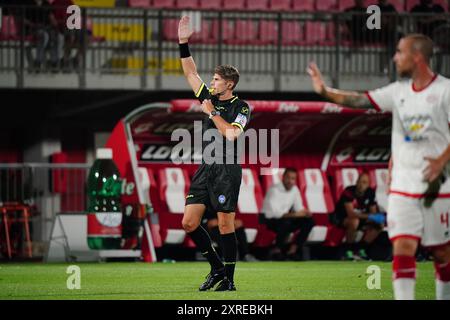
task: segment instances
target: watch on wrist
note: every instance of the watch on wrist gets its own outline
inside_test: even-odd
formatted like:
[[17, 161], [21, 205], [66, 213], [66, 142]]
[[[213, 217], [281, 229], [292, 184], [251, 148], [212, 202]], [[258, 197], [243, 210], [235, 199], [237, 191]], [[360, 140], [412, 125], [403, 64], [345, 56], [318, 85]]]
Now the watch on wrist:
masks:
[[209, 119], [213, 119], [211, 118], [217, 115], [220, 115], [220, 112], [216, 110], [212, 110], [209, 116]]

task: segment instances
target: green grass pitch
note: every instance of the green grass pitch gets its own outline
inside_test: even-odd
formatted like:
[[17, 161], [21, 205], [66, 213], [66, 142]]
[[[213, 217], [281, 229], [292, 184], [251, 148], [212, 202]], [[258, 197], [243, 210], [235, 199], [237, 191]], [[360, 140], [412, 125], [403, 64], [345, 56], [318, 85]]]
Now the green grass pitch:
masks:
[[[392, 299], [391, 264], [383, 262], [310, 261], [312, 262], [243, 262], [237, 264], [235, 279], [237, 292], [199, 292], [198, 287], [210, 269], [206, 262], [157, 263], [153, 264], [134, 262], [78, 263], [81, 271], [81, 289], [67, 290], [67, 280], [70, 275], [66, 273], [69, 264], [14, 263], [0, 264], [0, 299], [81, 299], [86, 300], [109, 299], [156, 299], [160, 300], [197, 299], [201, 300], [214, 299], [269, 299], [298, 300], [302, 299], [315, 300], [346, 299], [371, 300]], [[434, 270], [431, 262], [418, 263], [418, 278], [416, 292], [416, 299], [434, 299]], [[365, 272], [370, 265], [380, 266], [381, 272], [381, 288], [369, 290], [366, 285], [369, 275]]]

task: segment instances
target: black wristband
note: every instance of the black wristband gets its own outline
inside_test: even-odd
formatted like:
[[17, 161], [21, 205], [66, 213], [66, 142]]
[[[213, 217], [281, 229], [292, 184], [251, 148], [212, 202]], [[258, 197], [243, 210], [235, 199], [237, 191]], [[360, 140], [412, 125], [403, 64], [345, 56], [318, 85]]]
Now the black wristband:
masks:
[[180, 57], [183, 58], [187, 58], [191, 56], [188, 43], [181, 43], [180, 45], [179, 43]]

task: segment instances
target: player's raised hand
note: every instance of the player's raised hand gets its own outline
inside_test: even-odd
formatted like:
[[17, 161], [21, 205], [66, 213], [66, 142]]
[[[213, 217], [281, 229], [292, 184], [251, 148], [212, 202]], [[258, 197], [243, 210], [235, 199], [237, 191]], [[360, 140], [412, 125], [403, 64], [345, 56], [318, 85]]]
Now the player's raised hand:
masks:
[[424, 161], [425, 160], [429, 161], [426, 167], [423, 171], [424, 180], [429, 181], [427, 182], [432, 182], [438, 178], [444, 169], [445, 163], [444, 163], [438, 159], [433, 158], [429, 157], [424, 157]]
[[184, 16], [180, 19], [178, 31], [179, 43], [184, 43], [188, 42], [189, 37], [193, 34], [193, 31], [190, 25], [190, 19], [188, 16]]
[[325, 83], [323, 79], [322, 75], [318, 67], [315, 62], [311, 62], [308, 67], [306, 72], [310, 75], [312, 82], [313, 87], [315, 92], [319, 94], [322, 94], [325, 89]]

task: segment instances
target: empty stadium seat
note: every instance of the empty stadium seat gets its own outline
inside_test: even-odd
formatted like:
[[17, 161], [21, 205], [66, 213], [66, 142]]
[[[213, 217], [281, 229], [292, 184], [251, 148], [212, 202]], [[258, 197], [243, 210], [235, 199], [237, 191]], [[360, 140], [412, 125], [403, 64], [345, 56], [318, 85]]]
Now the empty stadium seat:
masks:
[[360, 173], [358, 169], [354, 168], [346, 168], [342, 169], [335, 170], [334, 181], [335, 198], [337, 202], [345, 188], [352, 185], [356, 185], [356, 183]]
[[211, 34], [210, 22], [206, 21], [207, 20], [202, 20], [201, 23], [201, 28], [199, 32], [194, 32], [190, 40], [191, 42], [204, 43], [209, 43], [213, 41]]
[[222, 0], [200, 0], [199, 4], [199, 8], [204, 9], [211, 9], [218, 10], [222, 9]]
[[245, 7], [245, 1], [243, 0], [225, 0], [223, 3], [223, 9], [230, 10], [243, 10]]
[[164, 20], [163, 21], [163, 28], [162, 32], [164, 41], [165, 40], [172, 41], [178, 41], [178, 31], [179, 19], [166, 19]]
[[314, 11], [314, 8], [315, 0], [293, 0], [292, 7], [293, 10], [295, 11], [310, 12]]
[[268, 0], [247, 0], [247, 4], [246, 8], [249, 10], [268, 10], [269, 6], [268, 5]]
[[376, 193], [376, 198], [380, 211], [386, 211], [387, 209], [388, 197], [387, 193], [389, 189], [388, 182], [388, 169], [375, 169], [370, 172], [371, 180], [371, 187], [375, 189]]
[[228, 41], [231, 44], [255, 44], [258, 42], [257, 39], [257, 30], [255, 24], [255, 22], [251, 20], [237, 20], [235, 23], [235, 30], [239, 30], [239, 32], [235, 32], [234, 37]]
[[271, 21], [261, 20], [259, 23], [259, 44], [276, 44], [278, 41], [278, 23], [275, 21]]
[[0, 40], [4, 41], [9, 40], [19, 40], [20, 38], [18, 30], [15, 19], [13, 16], [3, 16], [1, 23], [2, 23], [0, 31]]
[[238, 206], [239, 218], [243, 220], [244, 225], [248, 241], [250, 243], [254, 242], [258, 231], [259, 223], [258, 218], [262, 208], [263, 198], [262, 191], [257, 174], [252, 169], [244, 168], [242, 171], [242, 177], [238, 202]]
[[344, 11], [349, 8], [355, 6], [355, 1], [353, 0], [339, 0], [339, 2], [338, 7], [339, 11]]
[[198, 0], [177, 0], [176, 5], [177, 8], [186, 9], [198, 9], [199, 5]]
[[319, 11], [330, 11], [337, 10], [338, 8], [338, 0], [320, 0], [316, 1], [316, 10]]
[[152, 7], [157, 8], [175, 8], [175, 0], [153, 0], [153, 2]]
[[227, 43], [231, 42], [234, 38], [235, 34], [235, 26], [233, 21], [223, 20], [222, 19], [221, 28], [219, 28], [219, 20], [213, 20], [212, 25], [212, 41], [217, 42], [221, 33], [222, 39], [221, 37], [222, 42]]
[[322, 22], [318, 21], [307, 21], [305, 24], [305, 38], [304, 40], [306, 45], [325, 45], [329, 43], [328, 39], [327, 38], [327, 23]]
[[332, 197], [330, 187], [326, 176], [324, 172], [319, 169], [305, 169], [299, 171], [299, 180], [300, 190], [303, 197], [305, 201], [305, 205], [312, 213], [319, 214], [327, 214], [333, 212], [334, 208], [333, 198]]
[[128, 2], [128, 6], [131, 7], [139, 7], [146, 8], [151, 7], [151, 0], [129, 0]]
[[[269, 6], [271, 10], [276, 11], [287, 11], [291, 10], [291, 0], [271, 0]], [[310, 0], [312, 1], [314, 0]]]
[[301, 43], [303, 40], [303, 34], [301, 26], [299, 21], [282, 21], [282, 44], [285, 45], [295, 45]]
[[177, 244], [182, 244], [185, 240], [185, 232], [182, 228], [182, 216], [184, 212], [185, 198], [190, 186], [190, 183], [188, 175], [186, 171], [180, 168], [165, 168], [160, 170], [158, 175], [159, 181], [159, 196], [161, 200], [161, 205], [162, 209], [159, 215], [160, 220], [161, 236], [164, 242], [164, 243]]

